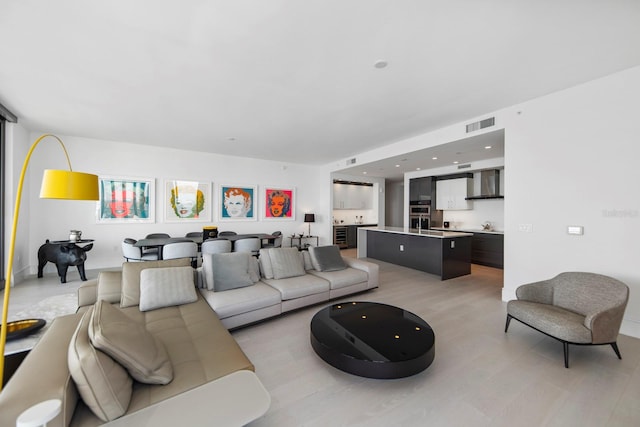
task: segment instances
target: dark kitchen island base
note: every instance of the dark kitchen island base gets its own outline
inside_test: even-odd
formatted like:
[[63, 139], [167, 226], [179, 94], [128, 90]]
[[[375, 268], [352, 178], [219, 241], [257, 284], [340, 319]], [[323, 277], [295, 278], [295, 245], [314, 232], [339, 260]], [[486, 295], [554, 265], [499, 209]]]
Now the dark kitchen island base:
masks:
[[371, 258], [415, 269], [440, 276], [441, 280], [445, 280], [469, 274], [471, 273], [471, 250], [472, 234], [468, 233], [447, 232], [426, 230], [421, 233], [386, 227], [373, 229], [371, 228], [358, 230], [362, 233], [367, 235], [361, 235], [359, 244], [366, 240], [366, 253], [359, 250], [358, 256]]

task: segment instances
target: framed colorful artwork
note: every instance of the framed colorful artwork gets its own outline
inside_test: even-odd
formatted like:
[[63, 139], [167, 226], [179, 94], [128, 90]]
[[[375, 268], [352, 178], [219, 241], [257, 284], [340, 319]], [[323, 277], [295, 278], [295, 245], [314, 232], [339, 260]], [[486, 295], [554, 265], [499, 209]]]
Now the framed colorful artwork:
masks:
[[99, 177], [99, 188], [100, 198], [97, 204], [97, 223], [151, 223], [155, 222], [155, 180], [151, 178], [105, 177]]
[[263, 219], [270, 220], [295, 220], [295, 188], [271, 187], [262, 187]]
[[244, 185], [224, 185], [220, 184], [218, 188], [219, 212], [219, 221], [253, 221], [257, 220], [257, 187]]
[[163, 200], [164, 218], [165, 222], [210, 222], [212, 215], [212, 197], [211, 186], [209, 182], [204, 182], [172, 179], [164, 181], [164, 195]]

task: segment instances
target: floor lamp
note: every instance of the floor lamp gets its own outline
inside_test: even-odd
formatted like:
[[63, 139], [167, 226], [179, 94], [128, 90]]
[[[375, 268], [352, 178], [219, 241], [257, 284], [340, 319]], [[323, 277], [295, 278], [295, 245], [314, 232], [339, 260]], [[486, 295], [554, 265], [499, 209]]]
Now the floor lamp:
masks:
[[66, 148], [60, 138], [51, 134], [44, 134], [33, 143], [26, 156], [18, 183], [10, 241], [7, 271], [7, 276], [5, 284], [2, 318], [0, 329], [0, 392], [3, 386], [5, 356], [4, 356], [8, 325], [7, 323], [13, 262], [17, 228], [21, 199], [22, 190], [26, 172], [31, 155], [38, 144], [47, 137], [55, 138], [60, 144], [67, 160], [69, 170], [45, 170], [43, 177], [40, 195], [41, 198], [78, 200], [99, 200], [98, 175], [72, 171], [71, 164]]

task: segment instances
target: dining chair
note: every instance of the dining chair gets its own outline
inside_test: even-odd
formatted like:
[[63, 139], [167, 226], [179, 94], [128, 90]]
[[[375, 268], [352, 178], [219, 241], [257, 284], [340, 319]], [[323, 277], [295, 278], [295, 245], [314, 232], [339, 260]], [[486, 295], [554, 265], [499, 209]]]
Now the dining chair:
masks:
[[232, 251], [232, 241], [225, 239], [215, 238], [213, 239], [208, 239], [202, 243], [201, 248], [201, 254], [210, 253], [226, 253]]
[[174, 243], [170, 243], [163, 246], [163, 259], [169, 259], [190, 258], [191, 260], [192, 266], [197, 267], [198, 251], [198, 245], [194, 242], [178, 242]]
[[233, 236], [237, 235], [237, 233], [233, 231], [223, 231], [219, 233], [218, 236]]
[[281, 231], [275, 231], [271, 233], [271, 235], [276, 237], [273, 242], [274, 243], [266, 243], [262, 245], [262, 248], [277, 248], [282, 246], [282, 242], [283, 238], [282, 233]]
[[137, 241], [131, 238], [125, 238], [121, 244], [123, 256], [127, 262], [134, 262], [147, 261], [158, 260], [158, 253], [143, 253], [142, 248], [134, 246]]
[[192, 237], [202, 237], [203, 235], [202, 231], [197, 231], [199, 232], [189, 232], [185, 234], [185, 237], [189, 238]]
[[147, 236], [144, 237], [148, 239], [155, 238], [167, 238], [172, 237], [168, 234], [164, 233], [153, 233], [145, 235]]
[[258, 256], [261, 245], [261, 240], [257, 237], [249, 237], [237, 240], [233, 244], [233, 252], [248, 252], [255, 256]]

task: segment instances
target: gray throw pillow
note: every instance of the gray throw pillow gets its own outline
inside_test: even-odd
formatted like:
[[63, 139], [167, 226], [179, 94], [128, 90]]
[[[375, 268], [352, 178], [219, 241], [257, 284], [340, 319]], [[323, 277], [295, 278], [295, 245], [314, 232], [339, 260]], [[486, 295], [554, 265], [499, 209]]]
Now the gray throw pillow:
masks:
[[336, 245], [330, 245], [332, 246], [309, 247], [309, 252], [313, 266], [318, 271], [336, 271], [345, 269], [347, 266], [341, 256], [339, 247]]
[[303, 261], [299, 254], [298, 248], [292, 247], [294, 248], [276, 248], [270, 250], [271, 262], [273, 271], [274, 279], [279, 279], [300, 276], [306, 274]]
[[213, 280], [214, 291], [224, 291], [249, 286], [254, 283], [250, 273], [250, 259], [252, 255], [246, 252], [232, 252], [230, 253], [221, 253], [213, 254], [212, 260]]

